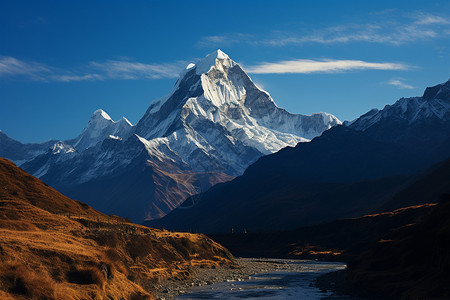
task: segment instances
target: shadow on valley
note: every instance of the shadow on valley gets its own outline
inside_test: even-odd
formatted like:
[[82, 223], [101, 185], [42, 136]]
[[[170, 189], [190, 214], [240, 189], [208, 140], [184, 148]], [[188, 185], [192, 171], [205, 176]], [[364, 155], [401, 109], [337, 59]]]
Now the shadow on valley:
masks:
[[381, 238], [389, 233], [393, 229], [414, 222], [429, 211], [436, 204], [425, 204], [396, 210], [392, 212], [382, 213], [355, 218], [338, 220], [327, 223], [286, 231], [262, 233], [211, 234], [210, 237], [226, 247], [236, 256], [249, 257], [262, 257], [308, 259], [317, 259], [331, 261], [347, 261], [359, 255], [364, 251], [368, 249]]
[[450, 194], [444, 194], [440, 203], [436, 206], [418, 222], [400, 227], [394, 230], [357, 258], [349, 263], [347, 275], [347, 285], [352, 292], [365, 296], [370, 295], [393, 299], [448, 299], [450, 295], [450, 239]]
[[235, 255], [248, 257], [257, 256], [294, 258], [317, 258], [331, 260], [348, 260], [360, 254], [392, 230], [405, 225], [414, 223], [428, 213], [440, 199], [443, 194], [450, 193], [450, 159], [439, 163], [415, 175], [413, 181], [386, 201], [372, 214], [359, 217], [336, 220], [315, 225], [302, 227], [294, 230], [258, 233], [210, 234], [211, 237], [231, 250]]

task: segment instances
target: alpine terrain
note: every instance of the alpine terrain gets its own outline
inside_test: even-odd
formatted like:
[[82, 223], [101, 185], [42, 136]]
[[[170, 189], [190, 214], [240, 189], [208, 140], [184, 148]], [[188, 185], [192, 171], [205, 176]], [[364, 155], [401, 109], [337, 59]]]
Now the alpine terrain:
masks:
[[319, 113], [307, 116], [290, 113], [277, 106], [269, 94], [256, 86], [241, 67], [220, 50], [216, 50], [195, 64], [189, 64], [181, 74], [172, 91], [166, 96], [153, 102], [139, 122], [134, 126], [125, 118], [115, 122], [102, 110], [96, 110], [81, 134], [74, 139], [63, 141], [51, 141], [40, 144], [23, 144], [12, 139], [0, 132], [0, 156], [12, 159], [25, 170], [72, 198], [83, 201], [108, 214], [112, 213], [138, 221], [160, 218], [181, 204], [187, 197], [204, 191], [217, 183], [228, 181], [242, 174], [246, 168], [260, 157], [301, 142], [307, 142], [333, 126], [342, 124], [337, 118], [327, 113]]
[[[149, 225], [182, 230], [193, 230], [210, 233], [224, 233], [248, 231], [259, 232], [294, 228], [340, 218], [358, 217], [364, 214], [393, 210], [405, 206], [417, 204], [395, 198], [394, 195], [429, 171], [421, 171], [450, 157], [450, 81], [446, 82], [426, 89], [422, 97], [403, 98], [381, 110], [373, 110], [355, 120], [330, 129], [308, 143], [300, 143], [294, 148], [288, 147], [274, 154], [263, 157], [249, 167], [243, 175], [227, 183], [217, 185], [199, 196], [191, 197], [182, 205], [164, 218], [148, 223]], [[427, 202], [438, 202], [439, 194], [435, 197], [425, 197]]]

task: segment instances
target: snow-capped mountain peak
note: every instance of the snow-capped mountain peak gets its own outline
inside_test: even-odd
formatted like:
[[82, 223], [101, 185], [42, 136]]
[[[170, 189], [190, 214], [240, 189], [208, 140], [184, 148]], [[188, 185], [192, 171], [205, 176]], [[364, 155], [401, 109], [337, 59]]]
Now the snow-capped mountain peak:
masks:
[[[216, 166], [218, 161], [229, 175], [240, 175], [247, 166], [259, 156], [275, 152], [286, 146], [294, 146], [299, 142], [306, 142], [333, 126], [341, 123], [334, 115], [323, 113], [307, 116], [292, 114], [277, 106], [268, 93], [257, 87], [243, 69], [226, 54], [218, 49], [195, 64], [190, 64], [181, 74], [172, 92], [167, 96], [153, 102], [136, 127], [136, 134], [148, 140], [163, 137], [167, 138], [171, 148], [181, 156], [190, 166], [196, 166], [196, 171], [210, 171], [203, 162], [210, 160], [215, 161], [208, 166]], [[253, 150], [253, 154], [246, 158], [242, 153], [250, 151], [246, 147]]]
[[96, 119], [100, 120], [104, 119], [110, 121], [112, 121], [111, 117], [103, 110], [101, 109], [99, 109], [95, 111], [92, 116], [91, 119], [98, 120]]
[[209, 72], [212, 68], [216, 68], [223, 72], [225, 68], [233, 67], [236, 63], [230, 59], [228, 55], [223, 52], [219, 49], [218, 49], [213, 52], [209, 54], [204, 58], [199, 61], [194, 65], [190, 64], [190, 68], [195, 68], [197, 76]]
[[450, 119], [450, 80], [446, 82], [432, 87], [427, 87], [422, 97], [401, 98], [392, 105], [387, 105], [381, 110], [374, 109], [365, 114], [353, 121], [344, 123], [348, 126], [359, 131], [364, 131], [378, 124], [385, 124], [388, 122], [395, 122], [398, 124], [406, 124], [410, 125], [425, 120], [435, 119], [438, 120], [445, 121]]
[[[175, 94], [183, 93], [184, 97], [180, 99], [177, 96], [177, 99], [183, 101], [188, 99], [192, 96], [196, 97], [198, 93], [204, 92], [200, 90], [203, 85], [204, 80], [204, 76], [212, 70], [217, 70], [216, 74], [225, 74], [229, 68], [233, 67], [237, 64], [226, 54], [219, 49], [211, 53], [196, 63], [190, 63], [180, 74], [179, 78], [171, 92], [166, 96], [153, 101], [146, 113], [146, 115], [156, 113], [162, 110], [168, 112], [163, 108], [168, 107], [172, 107], [175, 105], [181, 106], [185, 103], [170, 103]], [[187, 93], [183, 89], [187, 89]]]
[[74, 140], [70, 141], [76, 149], [82, 151], [87, 148], [92, 147], [107, 138], [111, 136], [122, 139], [126, 139], [132, 134], [134, 130], [134, 126], [124, 117], [118, 121], [113, 121], [111, 117], [102, 109], [97, 109], [93, 114], [90, 119], [88, 123], [81, 134]]

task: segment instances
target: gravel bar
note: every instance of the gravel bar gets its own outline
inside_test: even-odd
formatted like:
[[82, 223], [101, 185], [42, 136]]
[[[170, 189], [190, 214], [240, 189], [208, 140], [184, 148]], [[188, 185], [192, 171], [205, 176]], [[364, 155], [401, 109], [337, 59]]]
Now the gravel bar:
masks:
[[237, 258], [236, 263], [239, 267], [220, 267], [215, 269], [199, 268], [192, 269], [190, 279], [178, 281], [167, 280], [155, 286], [155, 295], [157, 299], [170, 299], [178, 295], [183, 294], [188, 292], [190, 288], [198, 286], [203, 286], [226, 281], [241, 281], [250, 279], [252, 275], [276, 271], [287, 271], [300, 272], [302, 268], [299, 264], [293, 264], [299, 260], [279, 259], [253, 258]]

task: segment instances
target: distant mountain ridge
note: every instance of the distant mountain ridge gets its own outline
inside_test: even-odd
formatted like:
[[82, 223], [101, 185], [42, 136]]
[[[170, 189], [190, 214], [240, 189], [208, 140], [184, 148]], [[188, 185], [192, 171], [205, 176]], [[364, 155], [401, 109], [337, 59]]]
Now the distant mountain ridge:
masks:
[[445, 121], [446, 120], [450, 119], [450, 104], [448, 100], [450, 97], [450, 80], [442, 84], [439, 84], [433, 87], [427, 87], [422, 97], [402, 98], [400, 99], [392, 105], [386, 105], [383, 110], [374, 109], [363, 115], [359, 118], [351, 122], [344, 122], [344, 124], [354, 129], [362, 131], [368, 130], [373, 126], [381, 122], [387, 121], [408, 122], [408, 124], [413, 124], [424, 120], [428, 120], [433, 118]]
[[[200, 195], [188, 199], [180, 208], [173, 211], [163, 219], [150, 222], [147, 225], [182, 230], [191, 230], [210, 233], [227, 233], [234, 229], [240, 231], [245, 229], [253, 232], [279, 230], [314, 224], [340, 218], [356, 217], [376, 211], [412, 179], [411, 175], [449, 157], [450, 153], [450, 99], [449, 94], [450, 80], [442, 84], [427, 89], [422, 97], [403, 98], [379, 111], [373, 110], [354, 121], [330, 129], [308, 143], [301, 143], [293, 148], [288, 147], [274, 154], [262, 157], [245, 171], [243, 175], [230, 182], [218, 185]], [[389, 207], [396, 206], [390, 202]]]
[[134, 126], [124, 117], [116, 122], [112, 120], [108, 114], [101, 109], [95, 111], [90, 120], [88, 124], [84, 129], [82, 133], [75, 139], [68, 142], [69, 144], [73, 144], [73, 147], [79, 149], [83, 149], [95, 146], [97, 144], [108, 138], [117, 139], [126, 139], [133, 134], [134, 130]]
[[183, 202], [186, 197], [206, 190], [216, 183], [227, 181], [243, 173], [246, 168], [260, 157], [277, 151], [286, 146], [294, 146], [299, 142], [306, 142], [330, 128], [341, 123], [335, 116], [325, 113], [319, 113], [308, 116], [292, 114], [277, 106], [269, 94], [256, 86], [241, 67], [220, 50], [216, 50], [195, 64], [189, 64], [181, 74], [172, 91], [167, 96], [152, 102], [144, 115], [137, 124], [133, 125], [125, 118], [115, 122], [102, 110], [96, 110], [83, 131], [78, 137], [65, 141], [52, 141], [45, 144], [28, 145], [20, 143], [0, 134], [0, 155], [20, 163], [22, 168], [73, 198], [81, 200], [104, 212], [117, 214], [138, 221], [162, 217]]

